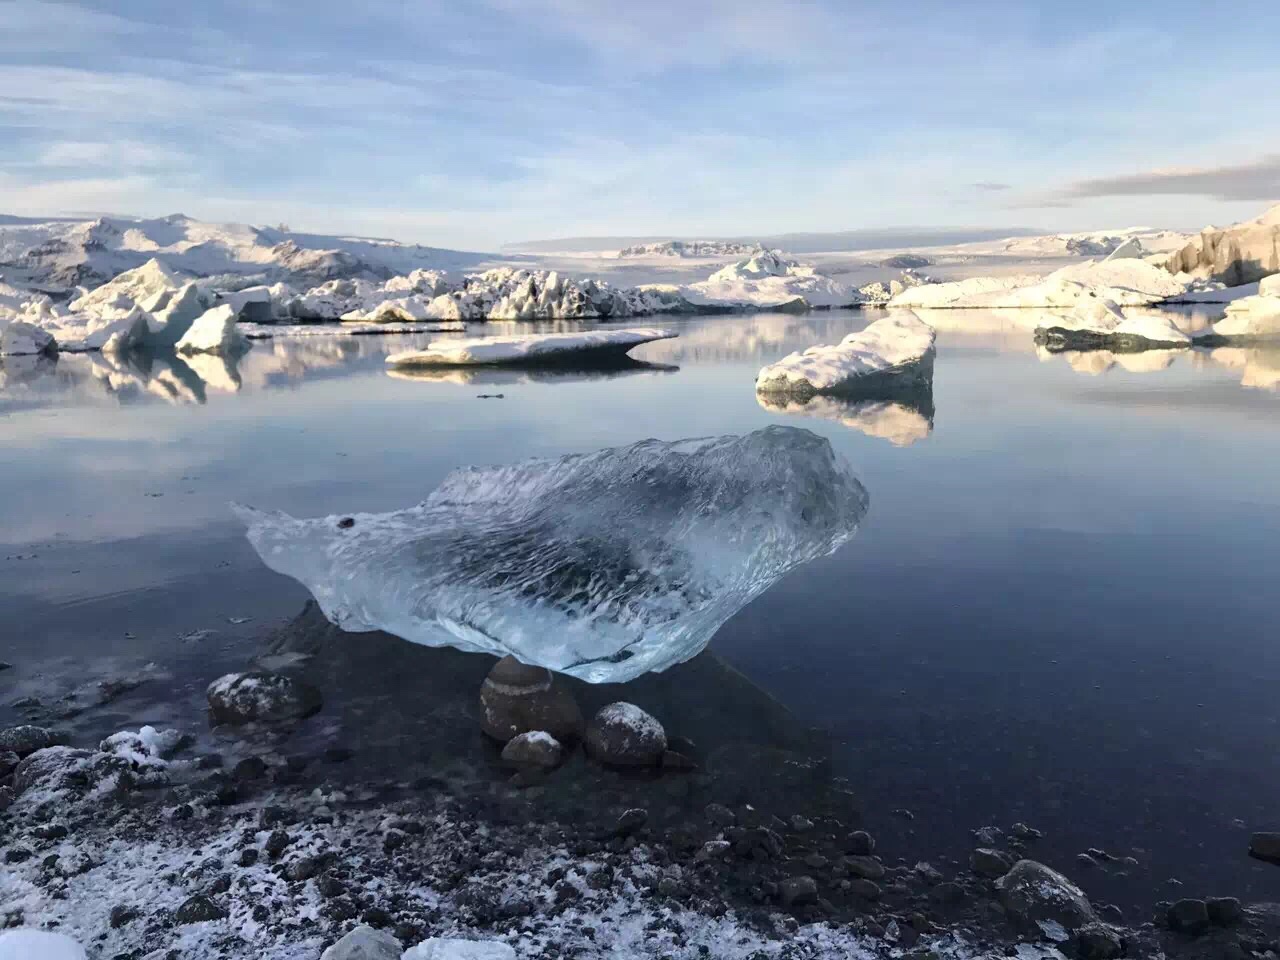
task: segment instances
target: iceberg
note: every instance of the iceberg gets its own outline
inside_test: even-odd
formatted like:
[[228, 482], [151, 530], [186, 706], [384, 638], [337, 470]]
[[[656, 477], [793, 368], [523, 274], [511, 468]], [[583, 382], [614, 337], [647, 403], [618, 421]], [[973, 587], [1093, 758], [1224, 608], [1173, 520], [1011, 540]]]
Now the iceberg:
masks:
[[1265, 277], [1259, 284], [1257, 294], [1234, 301], [1227, 306], [1224, 319], [1214, 325], [1213, 334], [1214, 339], [1257, 339], [1280, 338], [1280, 274]]
[[388, 356], [385, 363], [392, 367], [440, 367], [494, 365], [527, 365], [559, 362], [567, 359], [580, 360], [590, 357], [604, 358], [623, 356], [636, 346], [657, 340], [675, 338], [677, 334], [669, 330], [649, 328], [643, 329], [586, 331], [577, 333], [557, 333], [434, 341], [422, 350], [400, 352]]
[[683, 299], [694, 308], [734, 310], [778, 310], [801, 311], [810, 309], [852, 306], [863, 302], [863, 296], [847, 284], [817, 273], [814, 268], [786, 259], [777, 251], [761, 250], [753, 256], [725, 267], [714, 273], [706, 280], [678, 288]]
[[1250, 283], [1280, 272], [1280, 203], [1256, 219], [1222, 229], [1207, 227], [1197, 236], [1168, 258], [1166, 266], [1170, 272], [1181, 272], [1211, 278], [1235, 286]]
[[423, 645], [508, 656], [596, 683], [624, 681], [686, 661], [701, 651], [725, 621], [790, 570], [833, 552], [852, 537], [868, 508], [868, 493], [827, 441], [803, 429], [772, 426], [747, 435], [665, 442], [652, 440], [592, 453], [454, 471], [421, 505], [392, 513], [304, 519], [237, 506], [253, 545], [267, 566], [306, 585], [331, 623], [351, 632], [382, 630]]
[[756, 382], [756, 392], [807, 396], [830, 393], [862, 394], [896, 388], [909, 390], [932, 379], [936, 332], [910, 312], [877, 320], [861, 331], [845, 337], [839, 344], [815, 346], [792, 354], [760, 370]]
[[224, 304], [203, 313], [194, 321], [175, 347], [177, 353], [206, 353], [229, 354], [243, 351], [246, 347], [246, 340], [237, 329], [238, 316], [235, 308], [229, 304]]
[[1189, 346], [1193, 338], [1177, 326], [1169, 316], [1153, 313], [1126, 314], [1113, 300], [1089, 299], [1080, 303], [1069, 313], [1048, 315], [1035, 329], [1035, 341], [1050, 350], [1106, 348], [1116, 352], [1144, 350], [1154, 346]]
[[40, 328], [29, 323], [17, 320], [8, 322], [0, 321], [0, 357], [8, 357], [56, 354], [57, 346], [52, 335]]

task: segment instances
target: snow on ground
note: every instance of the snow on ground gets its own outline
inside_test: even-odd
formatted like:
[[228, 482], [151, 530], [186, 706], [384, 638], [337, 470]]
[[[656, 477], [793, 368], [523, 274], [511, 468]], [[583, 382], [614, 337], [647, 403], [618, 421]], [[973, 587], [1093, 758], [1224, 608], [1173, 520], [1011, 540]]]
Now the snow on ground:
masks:
[[1113, 346], [1139, 348], [1151, 345], [1189, 345], [1193, 339], [1168, 316], [1157, 312], [1125, 312], [1112, 300], [1093, 298], [1079, 302], [1070, 312], [1043, 314], [1036, 329], [1036, 339], [1052, 348], [1056, 346], [1069, 347]]
[[581, 356], [585, 354], [622, 356], [640, 344], [679, 336], [675, 332], [662, 329], [646, 328], [625, 330], [600, 330], [577, 333], [560, 333], [507, 336], [435, 341], [422, 350], [397, 353], [387, 357], [386, 362], [391, 367], [526, 364], [558, 359], [568, 355]]
[[757, 392], [808, 394], [847, 391], [871, 382], [925, 380], [931, 376], [935, 337], [934, 330], [911, 313], [900, 313], [874, 322], [860, 332], [849, 335], [837, 345], [816, 346], [794, 353], [762, 369], [756, 377]]

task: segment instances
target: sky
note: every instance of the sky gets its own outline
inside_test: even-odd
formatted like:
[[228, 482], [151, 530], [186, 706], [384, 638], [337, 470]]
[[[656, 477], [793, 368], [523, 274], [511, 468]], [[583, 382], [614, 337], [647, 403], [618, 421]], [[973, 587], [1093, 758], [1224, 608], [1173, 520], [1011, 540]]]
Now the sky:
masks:
[[1200, 2], [887, 2], [883, 0], [360, 0], [113, 0], [0, 0], [0, 214], [160, 216], [180, 212], [200, 219], [287, 224], [298, 230], [385, 236], [448, 247], [490, 250], [506, 242], [591, 235], [713, 236], [914, 226], [1020, 226], [1078, 230], [1142, 224], [1186, 229], [1249, 218], [1280, 197], [1279, 3], [1244, 0], [1230, 4], [1229, 29]]

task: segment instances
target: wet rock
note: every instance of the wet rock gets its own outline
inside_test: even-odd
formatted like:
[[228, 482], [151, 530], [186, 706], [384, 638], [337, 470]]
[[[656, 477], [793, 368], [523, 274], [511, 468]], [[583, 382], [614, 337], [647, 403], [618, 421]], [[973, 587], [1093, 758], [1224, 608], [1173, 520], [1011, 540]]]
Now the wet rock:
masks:
[[21, 759], [26, 757], [39, 750], [62, 744], [63, 740], [56, 734], [45, 728], [32, 725], [21, 725], [0, 730], [0, 753], [14, 753]]
[[0, 779], [7, 777], [17, 766], [20, 760], [19, 756], [15, 752], [9, 751], [0, 751]]
[[572, 741], [582, 737], [583, 717], [574, 697], [548, 669], [525, 665], [513, 657], [508, 656], [501, 659], [492, 669], [482, 684], [480, 697], [482, 730], [490, 737], [504, 743], [521, 734], [537, 731], [545, 731], [558, 741]]
[[139, 915], [139, 911], [132, 907], [122, 904], [118, 904], [112, 907], [109, 916], [109, 920], [110, 926], [114, 929], [118, 929], [137, 919]]
[[1000, 901], [1011, 918], [1024, 928], [1038, 929], [1040, 923], [1056, 923], [1070, 934], [1097, 920], [1094, 911], [1083, 891], [1062, 875], [1042, 864], [1029, 860], [1021, 860], [995, 883]]
[[856, 878], [849, 881], [850, 885], [848, 889], [851, 893], [864, 899], [874, 901], [879, 899], [882, 895], [882, 890], [880, 886], [871, 880]]
[[1103, 924], [1098, 923], [1085, 926], [1078, 931], [1075, 940], [1076, 951], [1083, 960], [1112, 960], [1122, 955], [1124, 951], [1124, 944], [1118, 933]]
[[1000, 851], [989, 848], [976, 848], [971, 855], [971, 869], [978, 875], [994, 879], [1004, 876], [1009, 870], [1012, 865], [1010, 859]]
[[1233, 926], [1243, 921], [1243, 908], [1240, 900], [1233, 897], [1223, 897], [1206, 899], [1206, 907], [1209, 921], [1216, 926]]
[[695, 858], [701, 861], [718, 860], [728, 855], [731, 849], [731, 845], [728, 841], [722, 840], [714, 840], [705, 842], [697, 853]]
[[389, 933], [362, 924], [344, 936], [321, 954], [321, 960], [400, 960], [402, 953], [402, 943]]
[[667, 750], [662, 754], [660, 762], [663, 769], [680, 771], [698, 770], [697, 762], [685, 754], [674, 750]]
[[232, 769], [232, 778], [243, 782], [254, 781], [264, 778], [267, 772], [267, 764], [259, 757], [248, 757], [238, 762]]
[[542, 770], [549, 770], [556, 767], [563, 761], [564, 749], [560, 742], [547, 731], [531, 731], [519, 734], [510, 740], [503, 749], [501, 756], [504, 763], [512, 766]]
[[1280, 865], [1280, 832], [1258, 832], [1251, 835], [1249, 853], [1255, 858]]
[[93, 756], [91, 752], [63, 746], [54, 746], [39, 750], [27, 756], [18, 764], [13, 773], [13, 788], [16, 796], [36, 789], [53, 792], [86, 785], [88, 781], [88, 769]]
[[0, 812], [7, 810], [13, 803], [15, 799], [15, 794], [12, 788], [5, 786], [0, 788]]
[[174, 913], [174, 922], [180, 925], [184, 925], [223, 919], [227, 917], [227, 912], [207, 896], [198, 894], [191, 897], [182, 903]]
[[600, 762], [620, 766], [653, 766], [659, 762], [667, 748], [667, 738], [662, 725], [652, 716], [634, 704], [617, 702], [601, 708], [592, 720], [586, 732], [586, 745], [590, 754]]
[[818, 891], [816, 882], [811, 876], [800, 876], [786, 879], [778, 884], [778, 897], [785, 906], [794, 906], [816, 902]]
[[959, 884], [952, 882], [943, 882], [932, 888], [929, 893], [930, 899], [937, 903], [954, 904], [964, 901], [967, 897], [965, 890]]
[[885, 875], [886, 870], [882, 863], [869, 856], [845, 856], [838, 862], [841, 872], [857, 877], [869, 880], [881, 880]]
[[235, 725], [253, 722], [275, 722], [304, 718], [321, 710], [322, 700], [320, 692], [311, 685], [286, 675], [263, 672], [230, 673], [214, 681], [205, 692], [214, 723]]
[[868, 832], [859, 830], [849, 834], [845, 842], [845, 850], [852, 855], [861, 856], [869, 856], [874, 852], [875, 846], [874, 838]]
[[1043, 835], [1041, 831], [1033, 828], [1022, 822], [1019, 822], [1012, 825], [1011, 830], [1014, 836], [1026, 842], [1042, 838]]
[[729, 827], [734, 825], [737, 819], [736, 814], [726, 806], [716, 803], [710, 803], [705, 809], [705, 813], [708, 819], [714, 824], [721, 827]]
[[264, 845], [264, 849], [269, 856], [274, 859], [279, 857], [292, 842], [292, 838], [285, 830], [277, 829], [269, 835]]
[[285, 871], [288, 879], [297, 882], [303, 882], [316, 876], [322, 871], [323, 863], [321, 857], [303, 857], [289, 864]]
[[1206, 931], [1210, 925], [1210, 920], [1206, 902], [1197, 899], [1185, 898], [1174, 903], [1168, 910], [1166, 914], [1166, 920], [1170, 929], [1192, 935], [1198, 935]]

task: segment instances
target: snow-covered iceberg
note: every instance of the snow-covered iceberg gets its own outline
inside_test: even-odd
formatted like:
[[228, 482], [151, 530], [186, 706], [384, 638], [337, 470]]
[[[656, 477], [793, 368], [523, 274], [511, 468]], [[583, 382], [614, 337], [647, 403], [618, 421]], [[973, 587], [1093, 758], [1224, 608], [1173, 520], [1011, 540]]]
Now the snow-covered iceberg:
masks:
[[1169, 316], [1156, 313], [1126, 313], [1114, 301], [1093, 298], [1080, 302], [1071, 312], [1047, 314], [1035, 328], [1035, 341], [1051, 351], [1060, 350], [1105, 348], [1116, 352], [1143, 350], [1153, 347], [1190, 346], [1192, 336], [1180, 329]]
[[1234, 301], [1227, 306], [1225, 317], [1213, 327], [1214, 338], [1249, 339], [1271, 339], [1280, 338], [1280, 274], [1265, 277], [1259, 284], [1256, 295]]
[[828, 393], [861, 395], [896, 388], [911, 390], [932, 379], [936, 332], [908, 311], [875, 321], [860, 332], [848, 335], [839, 344], [815, 346], [789, 355], [761, 369], [756, 380], [756, 392], [805, 396]]
[[844, 397], [817, 395], [801, 398], [786, 394], [756, 394], [761, 407], [774, 413], [830, 420], [874, 438], [883, 439], [896, 446], [909, 446], [928, 437], [933, 427], [934, 410], [931, 385], [905, 395], [897, 395], [892, 399], [849, 399]]
[[232, 354], [245, 351], [247, 342], [237, 329], [238, 316], [235, 308], [229, 304], [224, 304], [205, 312], [192, 322], [184, 335], [175, 346], [176, 352], [186, 354]]
[[749, 258], [730, 265], [714, 273], [706, 280], [678, 288], [684, 299], [695, 308], [712, 308], [730, 310], [778, 310], [789, 311], [850, 306], [863, 302], [863, 297], [852, 287], [832, 278], [819, 274], [811, 267], [786, 259], [777, 251], [762, 251]]
[[892, 298], [890, 305], [898, 307], [943, 309], [1000, 308], [1069, 308], [1086, 298], [1107, 299], [1121, 306], [1142, 306], [1177, 299], [1197, 287], [1190, 276], [1176, 276], [1146, 260], [1125, 256], [1065, 266], [1045, 277], [1022, 275], [983, 277], [913, 287]]
[[827, 441], [806, 430], [774, 426], [747, 435], [665, 442], [650, 440], [593, 453], [454, 471], [421, 505], [397, 512], [304, 520], [238, 506], [251, 542], [268, 566], [307, 585], [330, 621], [349, 632], [381, 629], [416, 643], [506, 656], [599, 683], [623, 681], [688, 660], [702, 650], [724, 622], [788, 571], [837, 549], [853, 536], [869, 505], [866, 491]]
[[622, 356], [638, 345], [678, 336], [675, 332], [663, 329], [648, 328], [620, 330], [594, 330], [579, 332], [505, 336], [433, 341], [425, 349], [392, 354], [385, 359], [390, 367], [439, 367], [489, 365], [525, 365], [558, 362], [568, 358], [579, 359], [589, 356], [602, 358]]

